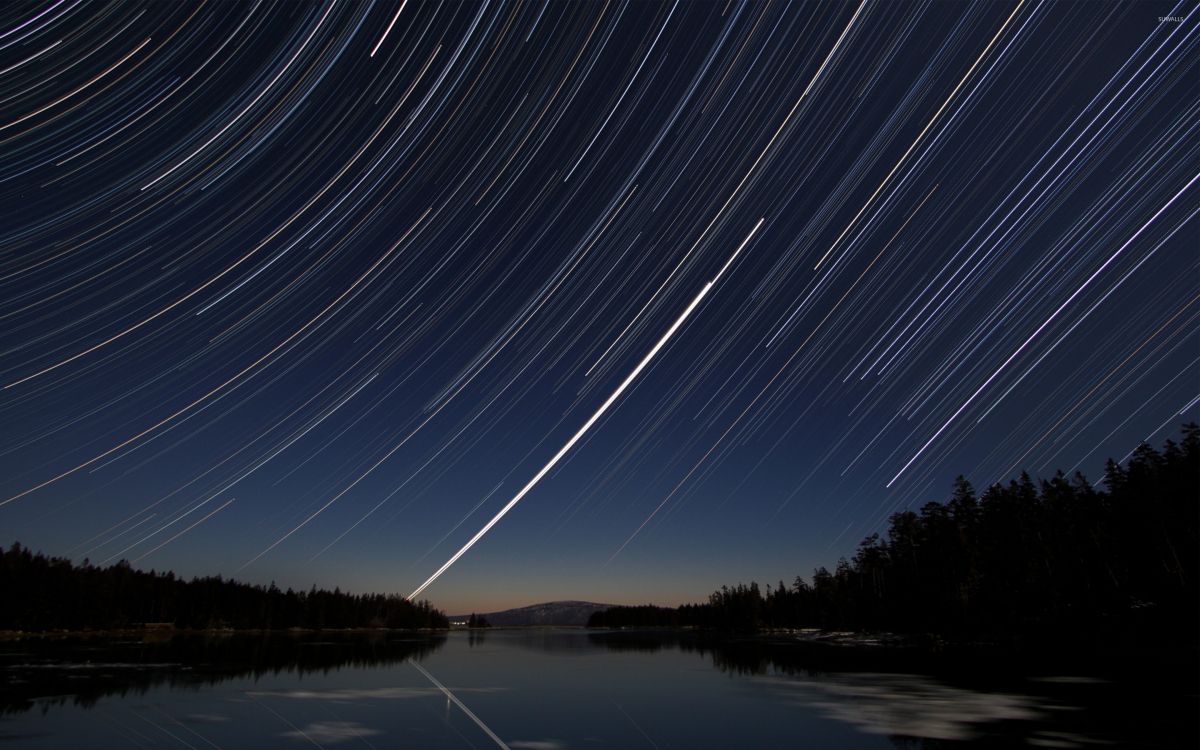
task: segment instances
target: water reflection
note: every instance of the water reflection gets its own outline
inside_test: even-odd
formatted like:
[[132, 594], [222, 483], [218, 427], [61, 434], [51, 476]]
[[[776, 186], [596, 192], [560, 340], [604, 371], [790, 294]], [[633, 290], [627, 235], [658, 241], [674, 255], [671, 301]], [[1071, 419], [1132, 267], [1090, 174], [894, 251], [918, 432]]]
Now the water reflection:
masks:
[[829, 718], [851, 724], [868, 733], [939, 740], [971, 740], [981, 735], [980, 727], [985, 724], [1010, 721], [1031, 722], [1044, 718], [1045, 713], [1031, 696], [978, 691], [947, 685], [922, 675], [869, 673], [828, 675], [822, 680], [803, 680], [776, 678], [761, 678], [771, 688], [808, 707], [815, 708]]
[[267, 675], [293, 674], [300, 678], [312, 674], [325, 674], [348, 667], [384, 666], [421, 658], [444, 645], [445, 634], [413, 636], [378, 633], [322, 634], [316, 636], [309, 634], [228, 635], [117, 639], [34, 639], [0, 643], [0, 715], [24, 712], [37, 707], [44, 712], [52, 706], [67, 703], [89, 709], [105, 696], [143, 695], [158, 687], [204, 687], [239, 678], [257, 679]]
[[1128, 676], [1123, 684], [1087, 675], [1028, 675], [1029, 665], [990, 650], [945, 653], [915, 648], [851, 648], [784, 637], [715, 641], [699, 633], [684, 631], [601, 631], [588, 634], [591, 641], [615, 652], [653, 654], [674, 649], [706, 658], [720, 672], [746, 678], [774, 696], [870, 735], [887, 736], [897, 747], [943, 748], [963, 742], [990, 747], [1026, 745], [1035, 747], [1072, 748], [1113, 745], [1149, 748], [1199, 748], [1195, 685], [1186, 681], [1139, 682], [1156, 674]]
[[[254, 697], [275, 698], [299, 700], [315, 700], [337, 702], [351, 702], [361, 700], [401, 700], [433, 697], [443, 693], [435, 687], [394, 687], [385, 687], [356, 689], [352, 688], [319, 690], [257, 690], [247, 691], [246, 695]], [[496, 687], [476, 687], [474, 688], [457, 688], [458, 693], [489, 693], [504, 689]]]
[[10, 716], [0, 724], [0, 740], [24, 747], [78, 747], [78, 738], [103, 730], [146, 746], [216, 745], [222, 748], [328, 746], [501, 747], [547, 750], [586, 747], [783, 747], [796, 746], [855, 748], [981, 746], [1087, 747], [1098, 744], [1146, 747], [1195, 747], [1195, 694], [1159, 686], [1049, 673], [1031, 678], [1019, 670], [915, 650], [852, 649], [799, 643], [793, 639], [711, 642], [693, 634], [496, 629], [426, 636], [402, 636], [396, 633], [199, 637], [117, 640], [31, 641], [0, 644], [0, 711]]
[[313, 722], [303, 729], [298, 728], [289, 732], [282, 732], [280, 736], [293, 739], [304, 740], [319, 745], [334, 744], [383, 734], [380, 730], [372, 729], [356, 722], [336, 721], [334, 722]]

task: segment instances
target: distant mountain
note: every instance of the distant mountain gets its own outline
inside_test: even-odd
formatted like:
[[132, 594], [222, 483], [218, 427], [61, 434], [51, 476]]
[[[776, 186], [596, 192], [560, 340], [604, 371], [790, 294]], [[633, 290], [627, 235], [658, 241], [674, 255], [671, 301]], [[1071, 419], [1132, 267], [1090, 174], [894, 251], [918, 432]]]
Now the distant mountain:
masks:
[[[608, 609], [616, 605], [579, 601], [557, 601], [537, 604], [498, 612], [480, 613], [494, 627], [528, 626], [584, 626], [593, 612]], [[470, 614], [450, 616], [451, 623], [465, 622]]]

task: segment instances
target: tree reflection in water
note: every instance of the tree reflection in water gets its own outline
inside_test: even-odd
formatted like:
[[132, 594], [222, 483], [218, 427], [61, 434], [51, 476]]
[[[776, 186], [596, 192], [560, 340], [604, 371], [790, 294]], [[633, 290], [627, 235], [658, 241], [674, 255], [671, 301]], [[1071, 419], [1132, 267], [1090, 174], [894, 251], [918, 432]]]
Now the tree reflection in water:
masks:
[[161, 638], [99, 639], [31, 639], [0, 644], [0, 713], [9, 714], [70, 703], [88, 709], [103, 697], [142, 695], [157, 687], [199, 688], [245, 677], [256, 679], [267, 675], [327, 673], [346, 667], [384, 666], [422, 659], [445, 644], [445, 634], [416, 634], [351, 632], [347, 633], [180, 635]]

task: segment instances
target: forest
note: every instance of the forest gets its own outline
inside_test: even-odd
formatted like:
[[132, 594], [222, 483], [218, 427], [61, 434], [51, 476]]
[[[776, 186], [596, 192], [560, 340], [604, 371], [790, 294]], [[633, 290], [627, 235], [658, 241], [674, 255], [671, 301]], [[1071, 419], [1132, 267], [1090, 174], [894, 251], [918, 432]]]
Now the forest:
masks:
[[1108, 460], [1102, 489], [1078, 473], [1068, 479], [1062, 472], [1037, 483], [1026, 473], [1006, 485], [993, 485], [979, 495], [961, 475], [955, 482], [950, 499], [892, 515], [885, 536], [874, 534], [863, 540], [852, 559], [841, 559], [832, 572], [821, 566], [809, 578], [762, 588], [755, 583], [720, 588], [706, 602], [671, 608], [651, 606], [617, 607], [593, 614], [589, 627], [684, 627], [743, 632], [780, 628], [811, 628], [933, 635], [951, 640], [1068, 641], [1082, 646], [1117, 645], [1146, 639], [1195, 648], [1200, 627], [1198, 524], [1200, 517], [1200, 427], [1184, 424], [1179, 442], [1168, 440], [1160, 451], [1142, 443], [1123, 464]]
[[14, 631], [79, 630], [109, 630], [168, 624], [185, 629], [386, 628], [448, 628], [448, 619], [425, 600], [415, 604], [400, 596], [376, 594], [359, 595], [313, 588], [308, 591], [281, 590], [273, 583], [265, 588], [215, 576], [185, 580], [170, 572], [162, 573], [137, 571], [124, 561], [104, 567], [36, 554], [15, 542], [7, 551], [0, 550], [0, 592], [4, 593], [4, 606], [0, 610], [0, 630]]

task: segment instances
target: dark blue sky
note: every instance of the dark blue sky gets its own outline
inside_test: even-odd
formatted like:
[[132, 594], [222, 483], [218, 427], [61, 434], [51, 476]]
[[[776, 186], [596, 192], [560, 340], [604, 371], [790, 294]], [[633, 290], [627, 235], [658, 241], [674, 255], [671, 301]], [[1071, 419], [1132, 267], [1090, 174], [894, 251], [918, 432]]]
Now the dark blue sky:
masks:
[[1168, 437], [1198, 413], [1198, 12], [1188, 3], [432, 3], [80, 3], [65, 0], [0, 7], [0, 413], [0, 537], [59, 555], [288, 585], [410, 592], [429, 579], [533, 480], [526, 494], [422, 594], [447, 611], [486, 610], [557, 598], [674, 603], [701, 598], [722, 582], [787, 580], [846, 554], [897, 510], [944, 497], [960, 472], [978, 486], [1062, 468], [1099, 480], [1104, 459]]

